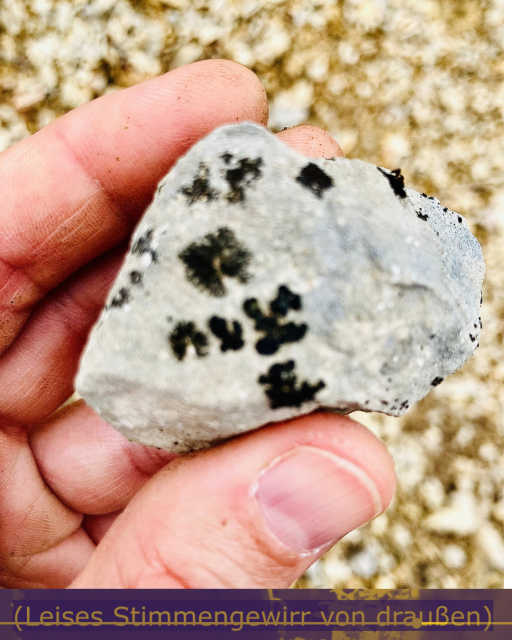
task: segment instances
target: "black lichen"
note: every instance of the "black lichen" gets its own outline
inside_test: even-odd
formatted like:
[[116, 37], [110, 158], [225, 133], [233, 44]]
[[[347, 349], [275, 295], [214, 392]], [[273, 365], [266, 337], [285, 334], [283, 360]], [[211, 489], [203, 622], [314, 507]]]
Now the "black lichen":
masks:
[[173, 352], [176, 358], [181, 361], [185, 358], [188, 346], [193, 346], [198, 357], [203, 357], [207, 355], [208, 351], [208, 339], [207, 335], [197, 329], [193, 321], [187, 321], [177, 323], [173, 331], [169, 334], [168, 339]]
[[271, 302], [270, 307], [271, 310], [274, 315], [285, 317], [290, 309], [295, 310], [301, 310], [301, 299], [299, 295], [292, 292], [289, 288], [284, 285], [281, 285], [278, 290], [278, 296]]
[[263, 313], [257, 300], [253, 298], [245, 301], [243, 308], [246, 315], [255, 321], [255, 330], [265, 335], [256, 342], [256, 350], [262, 355], [271, 355], [277, 352], [282, 344], [300, 341], [307, 332], [307, 325], [290, 322], [282, 324], [281, 319], [285, 317], [290, 309], [301, 310], [301, 300], [299, 296], [291, 291], [286, 286], [280, 285], [277, 295], [270, 304], [270, 310], [267, 314]]
[[[245, 192], [246, 188], [252, 185], [255, 180], [261, 176], [261, 167], [263, 163], [262, 158], [251, 159], [249, 158], [241, 158], [238, 162], [238, 166], [231, 168], [226, 171], [226, 179], [229, 185], [230, 189], [227, 195], [228, 202], [233, 203], [237, 203], [242, 202], [245, 198]], [[222, 157], [226, 160], [227, 153]]]
[[462, 223], [463, 220], [461, 216], [459, 214], [458, 218], [458, 222], [461, 223]]
[[151, 243], [153, 235], [153, 230], [148, 230], [145, 234], [137, 239], [134, 243], [131, 250], [132, 254], [140, 255], [141, 256], [147, 253], [151, 256], [151, 260], [154, 262], [158, 262], [158, 256], [155, 250], [152, 248]]
[[143, 280], [143, 276], [142, 272], [138, 271], [133, 271], [129, 274], [130, 276], [130, 280], [132, 284], [137, 285], [142, 285]]
[[318, 198], [322, 197], [325, 190], [333, 187], [333, 179], [314, 163], [308, 163], [301, 171], [296, 180], [304, 186], [312, 191]]
[[220, 297], [225, 296], [227, 291], [223, 281], [224, 277], [236, 278], [241, 283], [247, 282], [250, 277], [247, 268], [252, 255], [236, 237], [232, 230], [226, 227], [221, 227], [215, 233], [207, 234], [202, 241], [191, 243], [185, 250], [180, 253], [179, 257], [185, 265], [187, 278], [192, 284], [213, 296]]
[[186, 197], [189, 205], [193, 204], [200, 201], [204, 201], [208, 202], [218, 197], [218, 191], [211, 187], [209, 180], [209, 170], [205, 165], [201, 163], [197, 174], [189, 186], [185, 186], [180, 190]]
[[406, 193], [404, 187], [404, 178], [399, 168], [395, 169], [390, 172], [380, 167], [376, 168], [387, 178], [392, 189], [395, 195], [400, 198], [406, 198]]
[[440, 377], [436, 377], [432, 380], [431, 385], [432, 386], [436, 386], [440, 384], [444, 379], [445, 378]]
[[221, 351], [238, 350], [244, 346], [243, 333], [241, 324], [236, 320], [232, 322], [232, 328], [230, 329], [226, 320], [217, 316], [213, 316], [209, 321], [209, 328], [215, 336], [221, 340]]
[[110, 302], [110, 307], [121, 307], [130, 301], [131, 297], [129, 290], [125, 286], [118, 291], [118, 292], [112, 299], [111, 304]]
[[306, 381], [299, 383], [297, 380], [297, 376], [294, 371], [295, 367], [295, 363], [292, 359], [284, 363], [278, 363], [271, 366], [266, 375], [259, 376], [259, 383], [266, 386], [265, 393], [269, 400], [271, 408], [275, 409], [286, 406], [297, 407], [301, 406], [304, 402], [308, 402], [312, 401], [319, 390], [325, 387], [325, 383], [320, 381], [313, 385]]
[[418, 217], [422, 220], [425, 221], [427, 221], [429, 217], [427, 214], [423, 213], [423, 211], [420, 207], [419, 210], [416, 212]]

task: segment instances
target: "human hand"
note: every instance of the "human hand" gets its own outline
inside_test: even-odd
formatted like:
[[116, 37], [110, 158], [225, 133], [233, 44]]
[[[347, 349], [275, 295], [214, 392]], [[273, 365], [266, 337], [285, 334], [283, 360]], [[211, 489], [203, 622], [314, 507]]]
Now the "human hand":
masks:
[[[266, 126], [269, 107], [264, 89], [256, 77], [243, 66], [221, 59], [199, 62], [80, 107], [0, 155], [1, 212], [0, 221], [0, 585], [10, 588], [50, 587], [141, 588], [287, 587], [338, 539], [383, 511], [391, 500], [395, 484], [393, 463], [384, 445], [363, 426], [341, 415], [317, 413], [243, 435], [215, 448], [181, 457], [130, 443], [81, 401], [57, 410], [71, 396], [80, 354], [122, 261], [128, 237], [150, 201], [158, 182], [191, 145], [222, 124], [251, 120]], [[286, 144], [309, 157], [342, 155], [341, 149], [328, 134], [312, 126], [301, 126], [277, 134]]]

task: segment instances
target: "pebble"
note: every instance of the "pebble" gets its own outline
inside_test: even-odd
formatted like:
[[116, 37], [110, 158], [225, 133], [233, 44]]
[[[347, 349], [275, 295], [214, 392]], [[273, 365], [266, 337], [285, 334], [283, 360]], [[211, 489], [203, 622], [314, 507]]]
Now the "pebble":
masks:
[[370, 550], [363, 550], [352, 557], [349, 561], [349, 565], [353, 573], [364, 578], [368, 578], [374, 576], [377, 572], [379, 567], [378, 564], [378, 560], [375, 554]]
[[494, 526], [489, 523], [485, 523], [480, 529], [477, 534], [477, 542], [479, 545], [491, 567], [502, 571], [504, 567], [504, 546], [502, 538], [500, 534]]
[[465, 551], [459, 546], [455, 544], [446, 544], [442, 550], [442, 555], [443, 561], [448, 568], [461, 569], [466, 563], [467, 559], [467, 555]]
[[478, 507], [472, 494], [468, 492], [459, 492], [453, 495], [451, 505], [440, 509], [427, 518], [424, 525], [430, 530], [442, 535], [451, 534], [455, 536], [464, 537], [475, 533], [481, 525], [482, 519]]
[[[443, 209], [438, 201], [405, 188], [399, 171], [392, 172], [361, 161], [342, 158], [310, 160], [292, 150], [259, 125], [246, 123], [221, 127], [191, 149], [161, 182], [154, 200], [136, 230], [127, 257], [85, 351], [77, 380], [77, 389], [87, 402], [131, 441], [175, 451], [198, 449], [233, 435], [325, 407], [345, 413], [358, 410], [400, 415], [469, 359], [479, 339], [478, 315], [484, 267], [480, 247], [460, 215]], [[284, 245], [276, 251], [273, 239], [279, 238]]]

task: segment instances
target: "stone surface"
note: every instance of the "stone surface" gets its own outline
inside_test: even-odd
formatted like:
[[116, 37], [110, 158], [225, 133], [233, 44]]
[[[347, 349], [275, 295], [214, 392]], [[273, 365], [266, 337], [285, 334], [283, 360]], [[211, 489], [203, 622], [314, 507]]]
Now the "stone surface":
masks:
[[261, 127], [248, 123], [220, 128], [190, 150], [160, 184], [154, 201], [133, 235], [131, 248], [85, 351], [77, 380], [77, 391], [108, 421], [133, 441], [177, 451], [205, 447], [219, 439], [324, 407], [346, 412], [361, 410], [400, 415], [470, 358], [478, 343], [481, 326], [479, 315], [484, 267], [481, 249], [462, 216], [442, 207], [436, 199], [405, 188], [402, 175], [361, 161], [343, 158], [310, 160], [294, 152]]

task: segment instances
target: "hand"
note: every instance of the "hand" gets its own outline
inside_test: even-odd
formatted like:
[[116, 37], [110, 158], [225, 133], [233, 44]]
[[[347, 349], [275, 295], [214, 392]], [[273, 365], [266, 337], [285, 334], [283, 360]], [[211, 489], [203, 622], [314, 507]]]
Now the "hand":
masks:
[[[326, 413], [315, 414], [252, 432], [212, 449], [181, 457], [130, 443], [81, 401], [58, 409], [71, 396], [80, 354], [126, 251], [128, 237], [150, 201], [159, 180], [189, 147], [221, 124], [251, 120], [266, 126], [268, 106], [264, 89], [255, 76], [243, 66], [224, 60], [208, 60], [184, 67], [124, 91], [95, 100], [61, 118], [0, 156], [1, 209], [0, 214], [0, 565], [0, 584], [9, 588], [50, 587], [146, 588], [287, 587], [341, 536], [382, 512], [390, 502], [395, 486], [393, 463], [383, 444], [365, 428], [347, 417]], [[310, 157], [342, 155], [341, 149], [328, 134], [312, 126], [301, 126], [277, 134], [289, 146]]]

